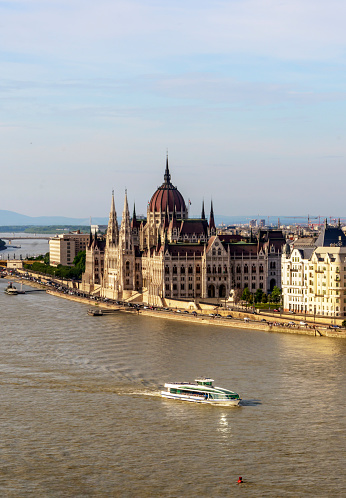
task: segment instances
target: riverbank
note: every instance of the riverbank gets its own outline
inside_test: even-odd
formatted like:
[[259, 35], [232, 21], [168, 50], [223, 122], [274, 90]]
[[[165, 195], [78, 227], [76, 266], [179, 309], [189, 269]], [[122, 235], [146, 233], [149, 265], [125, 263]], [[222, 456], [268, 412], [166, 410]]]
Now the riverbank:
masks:
[[153, 310], [140, 308], [139, 310], [134, 308], [129, 308], [125, 306], [109, 304], [104, 302], [96, 302], [90, 299], [84, 297], [68, 294], [50, 289], [46, 292], [53, 296], [71, 300], [103, 309], [115, 309], [122, 312], [139, 314], [156, 318], [163, 318], [171, 320], [186, 322], [197, 323], [203, 325], [219, 326], [247, 330], [256, 330], [268, 332], [273, 332], [306, 335], [319, 337], [323, 336], [325, 337], [346, 338], [346, 331], [337, 332], [321, 327], [310, 328], [298, 325], [288, 327], [275, 322], [261, 322], [253, 320], [246, 321], [239, 319], [228, 319], [224, 317], [219, 318], [211, 317], [199, 313], [196, 315], [181, 313], [175, 311]]
[[233, 318], [210, 316], [200, 311], [196, 314], [180, 312], [172, 309], [169, 311], [154, 309], [135, 308], [102, 301], [97, 301], [91, 298], [75, 294], [71, 289], [64, 292], [50, 288], [45, 283], [24, 279], [13, 275], [6, 278], [39, 289], [46, 290], [47, 293], [53, 296], [78, 302], [101, 309], [116, 310], [120, 312], [142, 314], [147, 316], [185, 322], [197, 323], [201, 325], [209, 325], [248, 330], [257, 330], [261, 331], [315, 336], [320, 337], [339, 338], [346, 339], [346, 329], [332, 329], [319, 324], [300, 325], [298, 321], [294, 322], [291, 317], [289, 326], [286, 320], [271, 316], [266, 315], [264, 319], [254, 319], [254, 315], [244, 312], [237, 311], [232, 313]]

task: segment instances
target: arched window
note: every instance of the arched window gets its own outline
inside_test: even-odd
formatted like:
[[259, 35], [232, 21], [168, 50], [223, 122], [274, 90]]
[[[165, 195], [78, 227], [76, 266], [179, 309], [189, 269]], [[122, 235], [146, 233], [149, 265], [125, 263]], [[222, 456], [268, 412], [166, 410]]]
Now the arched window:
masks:
[[239, 264], [238, 266], [237, 264], [236, 273], [240, 273], [239, 274], [241, 273], [241, 268]]
[[256, 273], [256, 267], [254, 263], [252, 266], [252, 273]]
[[182, 265], [180, 269], [180, 273], [183, 274], [185, 274], [185, 267]]
[[170, 271], [170, 269], [168, 265], [166, 265], [165, 268], [165, 274], [169, 275]]
[[224, 269], [223, 273], [226, 274], [227, 274], [228, 270], [227, 272], [227, 267], [228, 266], [224, 265]]
[[173, 274], [177, 274], [177, 268], [175, 264], [173, 267]]
[[200, 274], [200, 267], [198, 264], [196, 267], [196, 273], [199, 274]]
[[209, 264], [207, 267], [207, 273], [211, 273], [211, 268]]
[[221, 284], [219, 288], [219, 297], [221, 298], [225, 298], [226, 296], [226, 286], [223, 284]]
[[248, 273], [248, 268], [247, 263], [244, 267], [244, 273]]
[[128, 271], [130, 270], [130, 262], [128, 261], [126, 261], [125, 267], [127, 272]]
[[212, 251], [212, 256], [216, 256], [216, 251], [214, 248]]
[[218, 274], [221, 274], [222, 272], [222, 268], [220, 264], [218, 267]]
[[193, 273], [193, 269], [191, 265], [188, 267], [188, 273], [191, 274]]
[[260, 264], [259, 269], [259, 273], [263, 273], [264, 271], [263, 266], [264, 265]]
[[219, 247], [218, 252], [218, 256], [221, 256], [221, 250]]
[[213, 271], [212, 269], [213, 274], [216, 274], [216, 267], [217, 266], [213, 265]]

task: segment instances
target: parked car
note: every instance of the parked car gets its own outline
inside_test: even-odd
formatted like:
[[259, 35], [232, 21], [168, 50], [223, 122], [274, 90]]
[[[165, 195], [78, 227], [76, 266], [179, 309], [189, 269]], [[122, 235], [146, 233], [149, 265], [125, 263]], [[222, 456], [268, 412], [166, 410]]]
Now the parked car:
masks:
[[250, 320], [248, 317], [244, 317], [244, 321], [247, 322], [251, 321]]
[[307, 322], [301, 321], [298, 323], [302, 326], [307, 326], [308, 325]]
[[233, 318], [233, 316], [229, 314], [229, 315], [226, 316], [227, 319], [229, 319]]

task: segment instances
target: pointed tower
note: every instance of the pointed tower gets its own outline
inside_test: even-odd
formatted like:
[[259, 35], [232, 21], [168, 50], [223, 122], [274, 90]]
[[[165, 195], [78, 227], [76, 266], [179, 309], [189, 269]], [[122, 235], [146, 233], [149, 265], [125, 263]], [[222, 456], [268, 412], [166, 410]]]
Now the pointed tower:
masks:
[[[129, 249], [130, 244], [131, 240], [131, 231], [130, 216], [129, 212], [127, 194], [127, 190], [125, 190], [124, 209], [123, 207], [122, 219], [120, 229], [120, 235], [123, 249]], [[125, 243], [128, 242], [128, 244]]]
[[216, 235], [216, 230], [214, 218], [213, 203], [211, 200], [210, 220], [209, 218], [209, 234], [212, 235]]
[[106, 248], [108, 249], [113, 246], [114, 247], [118, 245], [119, 232], [117, 220], [117, 216], [115, 208], [114, 194], [114, 190], [113, 189], [112, 194], [111, 208], [110, 210], [109, 219], [106, 238]]
[[201, 218], [202, 220], [206, 219], [205, 215], [204, 200], [204, 198], [202, 204], [202, 209]]
[[135, 289], [135, 255], [132, 235], [131, 230], [130, 216], [129, 212], [127, 194], [127, 190], [125, 190], [125, 195], [123, 212], [119, 235], [119, 262], [120, 284], [120, 289], [124, 298], [131, 296], [131, 291]]

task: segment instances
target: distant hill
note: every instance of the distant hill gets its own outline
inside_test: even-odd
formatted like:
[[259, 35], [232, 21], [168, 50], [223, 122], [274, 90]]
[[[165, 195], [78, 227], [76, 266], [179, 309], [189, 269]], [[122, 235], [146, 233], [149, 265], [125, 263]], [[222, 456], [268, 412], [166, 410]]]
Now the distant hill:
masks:
[[[42, 226], [57, 225], [90, 226], [90, 218], [72, 218], [60, 216], [46, 216], [32, 217], [6, 210], [0, 210], [0, 226]], [[215, 221], [216, 225], [225, 224], [225, 225], [242, 224], [248, 224], [250, 219], [258, 220], [258, 215], [250, 216], [244, 216], [240, 215], [236, 216], [220, 215], [215, 215]], [[291, 217], [283, 216], [282, 223], [289, 224], [307, 224], [307, 217]], [[268, 217], [260, 216], [259, 219], [265, 219], [265, 222], [271, 226], [277, 226], [278, 218], [280, 219], [280, 216], [272, 216]], [[92, 218], [92, 224], [104, 225], [108, 225], [108, 216], [106, 217]], [[196, 215], [191, 214], [189, 218], [197, 218], [201, 215]]]
[[[46, 216], [32, 217], [21, 214], [15, 212], [4, 210], [0, 210], [0, 226], [16, 226], [33, 225], [37, 226], [58, 225], [90, 225], [90, 218], [72, 218], [60, 216]], [[108, 224], [108, 216], [103, 218], [92, 218], [92, 224]]]

